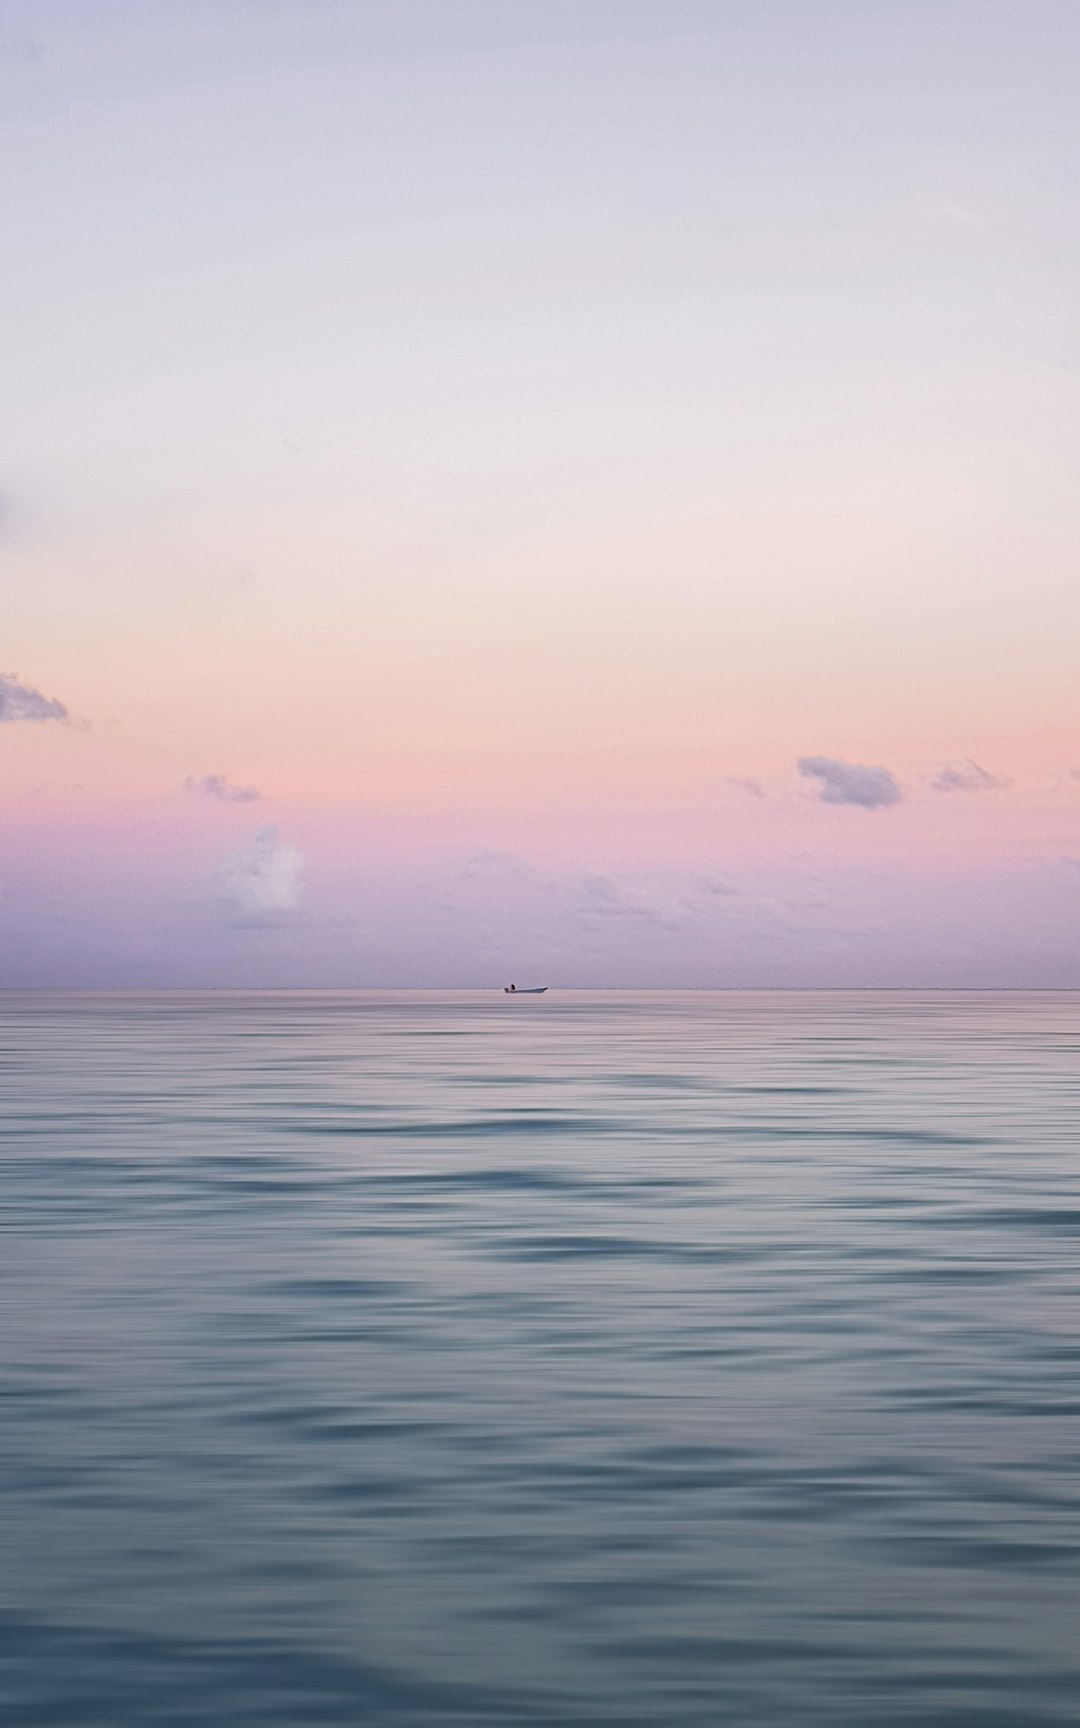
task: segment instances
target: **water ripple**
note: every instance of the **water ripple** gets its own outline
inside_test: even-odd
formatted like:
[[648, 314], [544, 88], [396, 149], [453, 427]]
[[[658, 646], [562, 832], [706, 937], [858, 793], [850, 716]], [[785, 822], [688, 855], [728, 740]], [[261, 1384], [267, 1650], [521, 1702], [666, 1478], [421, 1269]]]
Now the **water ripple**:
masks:
[[523, 1015], [495, 995], [0, 995], [0, 1174], [3, 1180], [0, 1515], [20, 1610], [0, 1612], [0, 1700], [16, 1728], [491, 1724], [572, 1728], [1065, 1728], [1080, 1694], [1075, 1581], [1080, 1539], [1080, 1170], [1076, 1158], [1080, 998], [1070, 995], [548, 995]]

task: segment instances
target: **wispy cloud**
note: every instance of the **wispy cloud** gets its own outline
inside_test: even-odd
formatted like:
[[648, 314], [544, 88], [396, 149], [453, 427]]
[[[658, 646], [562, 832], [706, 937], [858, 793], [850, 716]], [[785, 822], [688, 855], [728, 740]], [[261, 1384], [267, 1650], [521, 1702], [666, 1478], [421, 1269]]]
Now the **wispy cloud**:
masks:
[[707, 877], [698, 878], [693, 885], [693, 892], [708, 898], [736, 896], [740, 891], [734, 879], [726, 874], [714, 874]]
[[460, 874], [468, 879], [508, 879], [527, 880], [535, 884], [546, 881], [535, 868], [513, 853], [497, 850], [485, 849], [470, 855], [465, 861]]
[[46, 56], [46, 48], [44, 42], [38, 37], [28, 32], [14, 34], [0, 39], [0, 62], [11, 66], [34, 65], [44, 60]]
[[969, 758], [960, 762], [943, 764], [930, 781], [931, 788], [939, 792], [974, 792], [1005, 789], [1011, 784], [1007, 777], [993, 774]]
[[226, 862], [222, 869], [220, 879], [222, 894], [233, 906], [241, 923], [254, 925], [279, 922], [298, 907], [303, 893], [304, 859], [293, 846], [279, 840], [275, 828], [268, 828], [259, 832], [246, 850]]
[[973, 229], [983, 229], [986, 225], [986, 216], [982, 211], [971, 205], [957, 201], [946, 201], [940, 207], [942, 214], [961, 226]]
[[899, 803], [904, 795], [893, 773], [882, 766], [869, 766], [823, 756], [804, 756], [796, 764], [798, 772], [804, 777], [818, 779], [820, 783], [819, 797], [821, 802], [833, 805], [845, 805], [868, 809], [884, 808]]
[[0, 674], [0, 723], [39, 722], [53, 721], [65, 724], [69, 721], [68, 709], [60, 701], [48, 698], [35, 688], [21, 682], [17, 674]]
[[724, 779], [725, 783], [755, 798], [763, 798], [765, 794], [763, 786], [756, 778], [746, 776], [725, 775]]
[[615, 940], [632, 927], [672, 932], [715, 915], [721, 902], [740, 893], [736, 883], [720, 871], [703, 877], [666, 880], [636, 880], [612, 873], [544, 874], [514, 854], [491, 851], [474, 854], [459, 874], [458, 881], [483, 890], [487, 921], [507, 919], [519, 927], [532, 921], [535, 928], [576, 940], [575, 933], [598, 938], [603, 935]]
[[598, 918], [615, 918], [639, 920], [663, 929], [676, 929], [694, 909], [682, 894], [648, 891], [627, 884], [614, 877], [605, 875], [592, 875], [581, 879], [578, 888], [579, 899], [577, 909], [587, 920]]
[[234, 803], [248, 803], [260, 800], [261, 796], [259, 789], [252, 785], [239, 785], [231, 782], [226, 775], [213, 773], [195, 777], [189, 777], [185, 782], [185, 789], [191, 793], [201, 795], [220, 801]]

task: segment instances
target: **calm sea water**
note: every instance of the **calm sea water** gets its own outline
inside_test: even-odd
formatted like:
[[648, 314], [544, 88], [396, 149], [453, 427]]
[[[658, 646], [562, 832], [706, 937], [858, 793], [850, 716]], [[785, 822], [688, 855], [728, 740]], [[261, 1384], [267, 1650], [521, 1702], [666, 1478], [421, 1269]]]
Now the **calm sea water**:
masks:
[[1080, 1698], [1080, 997], [1075, 995], [667, 994], [47, 995], [0, 995], [2, 1534], [6, 1556], [0, 1688], [12, 1728], [494, 1724], [618, 1725], [622, 1728], [1026, 1728], [1075, 1722]]

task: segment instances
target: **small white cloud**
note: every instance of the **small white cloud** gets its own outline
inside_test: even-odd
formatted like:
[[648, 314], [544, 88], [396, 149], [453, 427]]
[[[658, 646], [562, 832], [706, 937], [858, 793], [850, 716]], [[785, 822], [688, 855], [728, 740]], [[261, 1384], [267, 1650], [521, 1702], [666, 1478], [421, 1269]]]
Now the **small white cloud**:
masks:
[[933, 789], [939, 792], [974, 792], [1006, 789], [1010, 783], [1007, 777], [993, 774], [969, 758], [961, 762], [944, 764], [932, 778], [930, 783]]
[[819, 795], [820, 801], [832, 805], [848, 805], [868, 809], [882, 808], [894, 805], [902, 800], [903, 794], [895, 776], [885, 767], [858, 764], [821, 756], [799, 758], [796, 767], [801, 776], [816, 778], [821, 782]]
[[16, 674], [0, 674], [0, 723], [39, 722], [53, 721], [66, 724], [70, 716], [65, 706], [57, 700], [48, 698], [36, 689], [21, 682]]
[[202, 795], [219, 801], [235, 803], [248, 803], [260, 800], [262, 794], [254, 785], [239, 785], [231, 782], [225, 774], [206, 774], [199, 777], [189, 777], [185, 782], [185, 789], [191, 793]]
[[941, 212], [956, 224], [973, 229], [983, 229], [986, 224], [986, 216], [978, 208], [958, 201], [947, 201], [941, 205]]
[[267, 828], [258, 833], [249, 847], [224, 865], [221, 874], [221, 885], [224, 896], [231, 901], [243, 922], [259, 922], [267, 919], [276, 920], [296, 910], [302, 896], [304, 863], [303, 857], [294, 847], [279, 841], [275, 828]]

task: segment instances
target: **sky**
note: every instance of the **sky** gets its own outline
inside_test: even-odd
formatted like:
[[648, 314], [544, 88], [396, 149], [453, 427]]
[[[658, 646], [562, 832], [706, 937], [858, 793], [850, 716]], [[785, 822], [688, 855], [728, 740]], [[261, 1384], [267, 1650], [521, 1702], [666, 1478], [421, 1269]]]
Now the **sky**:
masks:
[[1069, 0], [338, 0], [8, 0], [0, 17], [0, 395], [0, 985], [81, 987], [892, 987], [1080, 987], [1080, 323], [1080, 9]]

